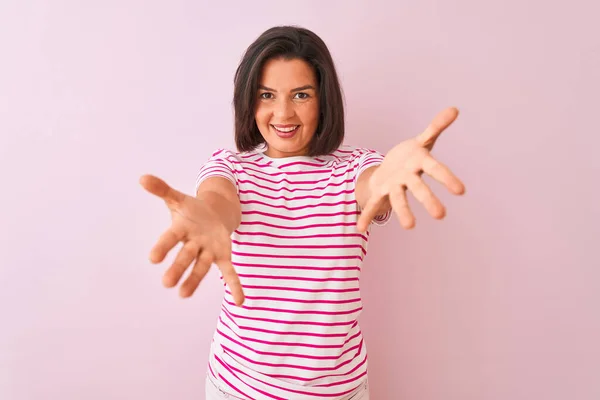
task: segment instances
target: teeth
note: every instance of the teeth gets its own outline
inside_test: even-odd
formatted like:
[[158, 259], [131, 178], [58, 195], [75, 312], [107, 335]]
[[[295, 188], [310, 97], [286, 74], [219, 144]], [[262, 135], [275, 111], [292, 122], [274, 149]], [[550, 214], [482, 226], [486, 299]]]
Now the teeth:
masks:
[[296, 129], [299, 126], [295, 126], [287, 128], [279, 128], [274, 126], [275, 129], [281, 132], [290, 132]]

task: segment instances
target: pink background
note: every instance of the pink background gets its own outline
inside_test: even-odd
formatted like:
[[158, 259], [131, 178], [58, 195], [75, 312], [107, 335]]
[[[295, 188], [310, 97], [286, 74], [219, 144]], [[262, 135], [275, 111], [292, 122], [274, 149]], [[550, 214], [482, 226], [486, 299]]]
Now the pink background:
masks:
[[372, 147], [384, 152], [398, 142], [420, 132], [440, 109], [455, 104], [463, 113], [433, 151], [467, 183], [467, 196], [455, 199], [433, 183], [449, 210], [445, 222], [433, 221], [416, 205], [417, 229], [405, 232], [395, 222], [375, 230], [363, 277], [366, 310], [361, 318], [369, 351], [373, 399], [447, 400], [554, 399], [592, 400], [600, 398], [599, 156], [600, 31], [596, 22], [600, 8], [591, 1], [440, 1], [360, 2], [338, 1], [267, 2], [195, 1], [39, 1], [3, 0], [0, 4], [0, 130], [1, 234], [0, 313], [0, 398], [7, 400], [44, 399], [202, 399], [207, 352], [222, 294], [214, 270], [195, 297], [185, 301], [159, 283], [166, 265], [153, 266], [146, 260], [151, 247], [170, 221], [165, 206], [138, 186], [139, 175], [153, 172], [191, 195], [197, 169], [216, 147], [232, 147], [232, 76], [243, 51], [262, 30], [277, 24], [301, 24], [319, 33], [329, 46], [339, 69], [347, 101], [348, 143]]

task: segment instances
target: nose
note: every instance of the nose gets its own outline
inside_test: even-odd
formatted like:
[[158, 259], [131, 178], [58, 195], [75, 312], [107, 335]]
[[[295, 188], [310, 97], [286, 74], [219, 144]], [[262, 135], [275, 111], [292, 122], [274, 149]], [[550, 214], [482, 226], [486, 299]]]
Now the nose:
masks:
[[294, 106], [293, 102], [292, 102], [287, 99], [281, 99], [276, 103], [274, 111], [274, 115], [280, 122], [284, 122], [289, 119], [293, 117], [295, 114]]

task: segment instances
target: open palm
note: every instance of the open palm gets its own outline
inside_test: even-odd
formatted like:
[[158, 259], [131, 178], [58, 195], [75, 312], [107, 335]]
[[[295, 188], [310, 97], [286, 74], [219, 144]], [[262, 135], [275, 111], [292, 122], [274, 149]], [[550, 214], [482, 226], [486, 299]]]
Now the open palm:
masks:
[[140, 184], [149, 192], [164, 200], [171, 214], [172, 222], [170, 227], [162, 234], [150, 253], [150, 261], [154, 263], [161, 263], [166, 256], [180, 241], [183, 245], [172, 265], [165, 273], [162, 283], [169, 288], [177, 285], [186, 270], [194, 262], [193, 266], [188, 277], [180, 288], [180, 295], [185, 298], [192, 295], [208, 271], [212, 263], [216, 264], [223, 274], [223, 278], [231, 290], [236, 304], [242, 304], [244, 297], [239, 278], [234, 269], [231, 262], [231, 240], [227, 230], [214, 212], [199, 199], [189, 196], [172, 188], [162, 180], [152, 175], [144, 175], [140, 180]]
[[438, 114], [424, 132], [413, 138], [403, 141], [391, 149], [386, 155], [382, 163], [372, 175], [369, 181], [369, 190], [370, 196], [357, 224], [359, 230], [364, 230], [368, 224], [376, 215], [378, 210], [388, 201], [403, 227], [409, 229], [415, 225], [415, 218], [408, 204], [406, 191], [410, 190], [416, 199], [422, 204], [432, 217], [439, 219], [445, 217], [445, 208], [438, 198], [422, 179], [422, 173], [426, 173], [445, 186], [452, 193], [458, 195], [463, 194], [465, 190], [464, 184], [451, 172], [449, 168], [433, 157], [430, 152], [435, 142], [442, 133], [458, 116], [458, 110], [454, 108], [448, 108]]

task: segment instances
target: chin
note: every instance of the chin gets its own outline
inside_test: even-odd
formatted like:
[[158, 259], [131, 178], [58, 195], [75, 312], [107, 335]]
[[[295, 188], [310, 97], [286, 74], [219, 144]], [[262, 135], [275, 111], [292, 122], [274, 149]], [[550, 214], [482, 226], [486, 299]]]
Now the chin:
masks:
[[308, 152], [308, 143], [303, 145], [295, 143], [282, 143], [281, 139], [275, 137], [274, 141], [267, 142], [267, 146], [271, 149], [271, 152], [278, 153], [286, 155], [294, 156], [299, 155], [306, 155]]

